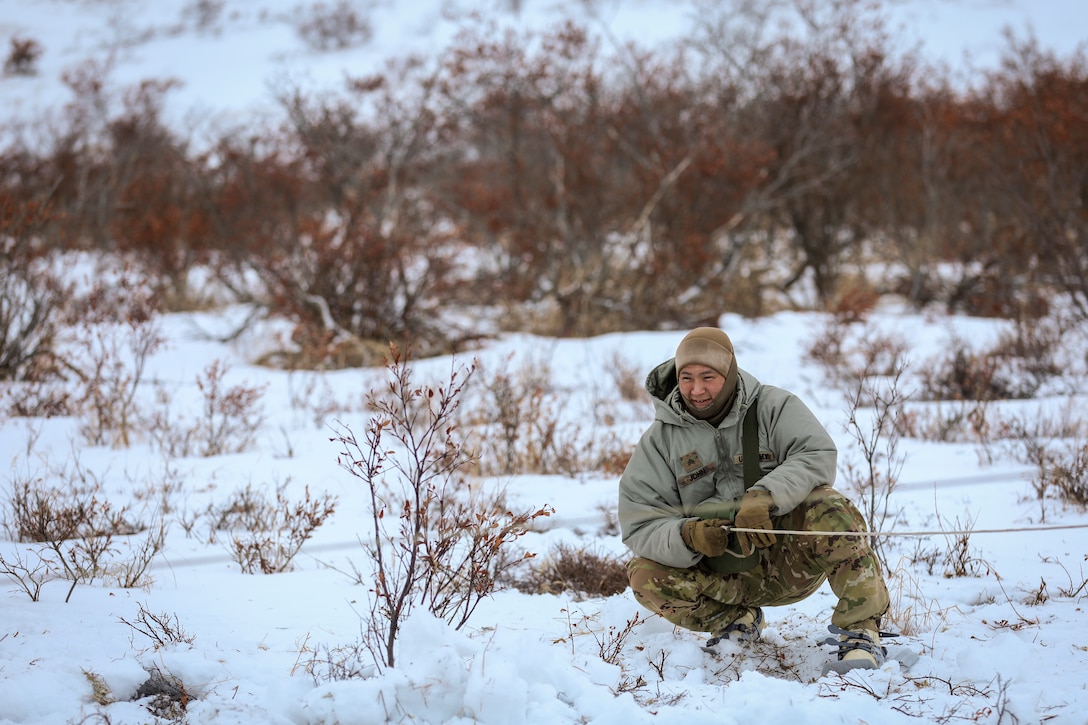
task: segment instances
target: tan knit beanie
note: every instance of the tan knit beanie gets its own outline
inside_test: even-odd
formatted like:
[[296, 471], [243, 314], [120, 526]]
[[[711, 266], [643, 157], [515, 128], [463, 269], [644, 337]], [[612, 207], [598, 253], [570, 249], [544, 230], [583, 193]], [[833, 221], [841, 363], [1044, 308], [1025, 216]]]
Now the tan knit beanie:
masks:
[[723, 376], [728, 378], [731, 370], [735, 370], [734, 348], [730, 338], [720, 329], [709, 327], [700, 327], [687, 334], [678, 346], [675, 356], [677, 374], [686, 366], [694, 363], [713, 368]]
[[727, 334], [716, 328], [702, 327], [694, 330], [684, 337], [677, 349], [675, 356], [675, 367], [678, 375], [686, 365], [700, 364], [714, 369], [726, 379], [722, 389], [708, 407], [695, 409], [685, 397], [684, 401], [690, 413], [697, 418], [706, 420], [716, 427], [731, 410], [737, 394], [739, 374], [732, 343]]

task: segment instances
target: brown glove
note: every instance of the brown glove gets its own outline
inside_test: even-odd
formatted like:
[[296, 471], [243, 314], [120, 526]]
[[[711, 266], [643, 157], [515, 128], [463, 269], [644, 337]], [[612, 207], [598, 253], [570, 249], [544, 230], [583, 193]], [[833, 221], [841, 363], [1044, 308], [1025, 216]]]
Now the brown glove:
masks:
[[734, 524], [737, 528], [763, 529], [758, 533], [736, 532], [739, 547], [742, 553], [750, 553], [754, 547], [768, 547], [775, 543], [776, 537], [773, 533], [773, 525], [770, 519], [770, 510], [773, 506], [773, 499], [770, 493], [761, 489], [750, 489], [741, 499], [740, 507], [735, 517]]
[[682, 525], [681, 534], [685, 544], [691, 550], [713, 557], [724, 554], [728, 545], [728, 533], [724, 527], [729, 525], [729, 521], [718, 519], [699, 520], [692, 519], [687, 521]]

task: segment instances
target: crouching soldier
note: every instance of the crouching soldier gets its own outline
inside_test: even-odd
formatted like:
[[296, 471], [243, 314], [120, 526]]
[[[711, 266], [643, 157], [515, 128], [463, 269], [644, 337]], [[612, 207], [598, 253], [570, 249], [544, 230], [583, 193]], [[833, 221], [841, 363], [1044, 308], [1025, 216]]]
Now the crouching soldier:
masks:
[[[731, 340], [722, 330], [703, 327], [686, 334], [671, 359], [659, 364], [645, 382], [655, 407], [655, 420], [642, 436], [619, 484], [619, 520], [624, 542], [635, 556], [626, 566], [636, 601], [679, 627], [710, 633], [709, 647], [726, 638], [745, 642], [758, 638], [764, 625], [763, 607], [793, 604], [813, 594], [825, 580], [838, 598], [829, 629], [838, 635], [836, 657], [826, 669], [878, 668], [885, 660], [879, 627], [890, 601], [878, 560], [865, 536], [837, 536], [831, 532], [865, 532], [865, 520], [854, 504], [831, 486], [835, 477], [837, 453], [833, 440], [805, 404], [792, 393], [760, 382], [751, 374], [738, 368]], [[788, 531], [829, 532], [827, 536], [783, 533]], [[756, 530], [747, 534], [727, 527]]]

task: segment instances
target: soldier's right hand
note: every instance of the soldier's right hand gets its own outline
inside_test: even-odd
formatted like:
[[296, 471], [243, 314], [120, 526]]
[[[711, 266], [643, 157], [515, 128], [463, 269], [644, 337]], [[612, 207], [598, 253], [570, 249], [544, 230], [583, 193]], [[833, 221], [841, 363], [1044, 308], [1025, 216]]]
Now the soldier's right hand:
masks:
[[681, 534], [685, 544], [689, 549], [712, 557], [719, 556], [725, 553], [728, 547], [728, 532], [725, 527], [731, 524], [728, 520], [714, 519], [700, 520], [692, 519], [685, 521], [681, 529]]

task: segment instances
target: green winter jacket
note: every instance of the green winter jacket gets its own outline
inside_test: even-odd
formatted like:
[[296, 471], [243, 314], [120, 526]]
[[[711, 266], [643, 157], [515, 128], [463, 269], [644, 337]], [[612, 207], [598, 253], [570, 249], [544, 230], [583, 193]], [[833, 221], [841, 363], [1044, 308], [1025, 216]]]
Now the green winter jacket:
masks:
[[619, 521], [623, 541], [634, 554], [668, 566], [687, 568], [698, 562], [703, 556], [686, 548], [681, 536], [681, 525], [689, 518], [720, 518], [732, 520], [744, 491], [741, 432], [744, 415], [756, 397], [762, 479], [754, 486], [769, 491], [774, 501], [773, 515], [784, 515], [796, 507], [817, 485], [834, 483], [837, 455], [834, 441], [806, 405], [792, 393], [760, 382], [752, 375], [740, 369], [738, 395], [729, 413], [717, 428], [687, 413], [678, 390], [674, 359], [658, 365], [648, 376], [645, 385], [655, 405], [655, 420], [642, 436], [619, 482]]

